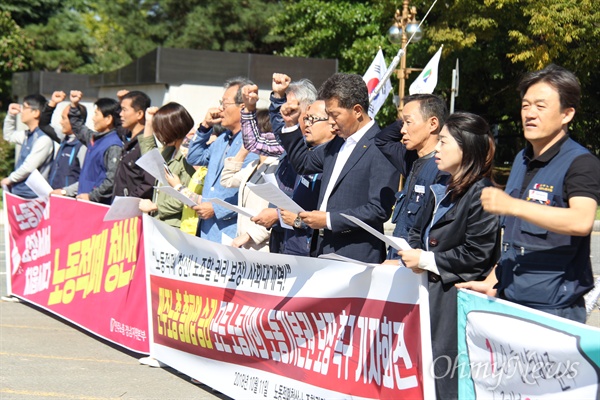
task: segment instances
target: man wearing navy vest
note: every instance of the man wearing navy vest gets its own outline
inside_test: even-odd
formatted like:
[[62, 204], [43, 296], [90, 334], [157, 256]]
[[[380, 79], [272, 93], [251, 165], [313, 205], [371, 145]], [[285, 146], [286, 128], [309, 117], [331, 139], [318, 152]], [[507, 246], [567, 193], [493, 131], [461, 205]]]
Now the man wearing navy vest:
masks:
[[[395, 122], [380, 131], [375, 138], [375, 144], [384, 155], [398, 170], [406, 180], [402, 190], [396, 194], [396, 202], [392, 216], [392, 222], [396, 225], [392, 236], [408, 239], [408, 234], [418, 218], [431, 195], [429, 188], [437, 179], [439, 175], [447, 175], [437, 168], [434, 155], [439, 135], [448, 114], [447, 108], [443, 99], [433, 94], [416, 94], [404, 97], [403, 102], [402, 119]], [[395, 260], [399, 258], [396, 250], [390, 247], [386, 258]]]
[[573, 73], [561, 67], [551, 65], [543, 70], [531, 73], [524, 77], [519, 86], [522, 101], [521, 112], [524, 134], [529, 144], [515, 159], [505, 192], [494, 188], [483, 189], [481, 199], [484, 210], [503, 216], [504, 233], [501, 258], [494, 272], [483, 282], [468, 282], [456, 286], [469, 288], [585, 324], [586, 313], [583, 295], [594, 286], [590, 257], [590, 237], [600, 194], [600, 160], [568, 136], [568, 124], [572, 121], [581, 96], [579, 82]]
[[[48, 182], [54, 190], [50, 194], [74, 197], [77, 195], [79, 177], [87, 149], [74, 135], [68, 117], [69, 105], [62, 110], [60, 123], [62, 130], [62, 141], [59, 134], [51, 124], [52, 116], [58, 104], [66, 99], [66, 93], [62, 91], [55, 91], [52, 95], [51, 99], [42, 111], [40, 118], [40, 129], [46, 133], [55, 143], [55, 157], [50, 170], [48, 178]], [[79, 108], [84, 121], [87, 117], [87, 111], [84, 105], [79, 104], [73, 105]]]
[[[116, 130], [121, 125], [120, 116], [120, 105], [116, 100], [108, 98], [100, 98], [95, 103], [93, 120], [95, 132], [84, 126], [78, 107], [70, 107], [69, 117], [72, 128], [78, 139], [88, 147], [84, 164], [80, 174], [77, 199], [85, 200], [107, 204], [111, 204], [116, 169], [121, 156], [123, 144]], [[78, 91], [71, 91], [71, 101], [77, 104], [82, 97], [82, 93]]]
[[[5, 118], [3, 132], [4, 139], [21, 146], [15, 165], [15, 170], [0, 182], [3, 187], [10, 189], [10, 193], [26, 198], [36, 198], [37, 196], [25, 183], [30, 174], [36, 169], [47, 179], [48, 174], [53, 157], [53, 148], [52, 141], [39, 127], [39, 120], [41, 111], [46, 103], [46, 99], [38, 94], [25, 96], [22, 106], [15, 103], [9, 105], [8, 112]], [[25, 131], [17, 131], [17, 116], [20, 112], [22, 122], [29, 128]]]

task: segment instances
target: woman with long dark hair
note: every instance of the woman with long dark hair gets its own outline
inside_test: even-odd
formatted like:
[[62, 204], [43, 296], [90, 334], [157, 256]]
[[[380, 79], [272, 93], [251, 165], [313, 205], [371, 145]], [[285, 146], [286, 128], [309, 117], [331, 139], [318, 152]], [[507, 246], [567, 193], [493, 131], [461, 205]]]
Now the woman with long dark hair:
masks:
[[438, 399], [458, 399], [458, 374], [461, 370], [453, 367], [457, 357], [457, 292], [454, 285], [459, 282], [484, 279], [498, 260], [500, 248], [500, 234], [498, 217], [483, 210], [480, 199], [482, 189], [493, 185], [491, 178], [495, 144], [488, 124], [482, 117], [468, 113], [456, 113], [450, 115], [440, 133], [435, 155], [439, 170], [449, 173], [440, 182], [430, 186], [433, 194], [420, 219], [410, 232], [409, 243], [413, 249], [399, 252], [403, 263], [415, 273], [428, 273], [432, 347], [434, 364], [433, 371]]

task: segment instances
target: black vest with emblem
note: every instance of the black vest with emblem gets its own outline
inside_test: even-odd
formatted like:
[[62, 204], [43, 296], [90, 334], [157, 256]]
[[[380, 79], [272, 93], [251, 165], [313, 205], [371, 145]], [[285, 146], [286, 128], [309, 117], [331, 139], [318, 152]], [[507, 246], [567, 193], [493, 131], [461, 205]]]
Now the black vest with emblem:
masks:
[[[569, 306], [577, 300], [593, 286], [593, 280], [590, 257], [590, 236], [581, 237], [559, 234], [517, 218], [507, 216], [503, 218], [504, 231], [498, 291], [508, 300], [537, 309], [562, 308]], [[563, 198], [565, 174], [574, 159], [588, 152], [587, 150], [569, 138], [564, 142], [559, 151], [544, 167], [540, 168], [520, 196], [523, 181], [527, 171], [527, 161], [523, 149], [516, 157], [505, 191], [513, 197], [553, 207], [568, 208], [568, 199]]]

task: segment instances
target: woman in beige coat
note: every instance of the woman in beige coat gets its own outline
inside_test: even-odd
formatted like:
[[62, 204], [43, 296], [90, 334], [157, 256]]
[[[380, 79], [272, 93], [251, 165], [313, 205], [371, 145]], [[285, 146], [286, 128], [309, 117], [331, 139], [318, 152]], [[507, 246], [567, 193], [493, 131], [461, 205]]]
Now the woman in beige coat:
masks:
[[[269, 157], [261, 155], [258, 160], [253, 161], [244, 168], [242, 168], [244, 160], [249, 153], [243, 146], [235, 157], [226, 158], [224, 162], [224, 166], [221, 176], [221, 186], [229, 188], [239, 187], [238, 198], [238, 206], [250, 209], [256, 212], [268, 208], [269, 202], [254, 194], [246, 185], [246, 183], [260, 184], [265, 183], [264, 174], [271, 174], [276, 171], [278, 164], [278, 157]], [[231, 244], [233, 247], [251, 249], [269, 252], [269, 230], [251, 221], [249, 217], [238, 213], [237, 226], [237, 234]]]

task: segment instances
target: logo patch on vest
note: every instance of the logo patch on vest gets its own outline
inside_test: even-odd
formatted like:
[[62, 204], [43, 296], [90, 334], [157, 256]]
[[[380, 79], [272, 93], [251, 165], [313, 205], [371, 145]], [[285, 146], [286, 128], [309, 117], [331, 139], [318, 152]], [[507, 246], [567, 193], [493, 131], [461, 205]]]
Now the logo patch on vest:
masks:
[[555, 186], [544, 184], [537, 183], [533, 185], [533, 189], [546, 192], [553, 192]]
[[529, 190], [529, 192], [528, 196], [526, 200], [536, 202], [540, 204], [550, 205], [550, 201], [548, 198], [548, 193], [543, 191], [535, 190], [531, 189], [533, 190]]

